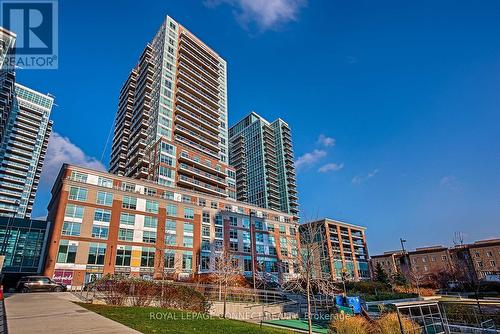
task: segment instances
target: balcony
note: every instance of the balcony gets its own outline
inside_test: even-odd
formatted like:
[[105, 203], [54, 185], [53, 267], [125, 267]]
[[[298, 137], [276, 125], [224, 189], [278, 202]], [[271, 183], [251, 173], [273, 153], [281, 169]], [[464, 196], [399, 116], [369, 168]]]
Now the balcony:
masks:
[[214, 141], [211, 140], [202, 135], [201, 135], [197, 132], [188, 129], [179, 124], [176, 124], [174, 131], [175, 132], [179, 132], [184, 136], [199, 143], [200, 144], [202, 144], [212, 150], [216, 151], [219, 149], [218, 144], [218, 142]]
[[211, 115], [211, 119], [217, 121], [217, 125], [219, 125], [219, 112], [203, 102], [193, 96], [186, 91], [181, 88], [177, 88], [177, 92], [183, 96], [178, 96], [177, 101], [182, 103], [184, 107], [189, 109], [194, 112], [197, 112], [204, 116], [208, 119]]
[[218, 101], [219, 97], [219, 95], [218, 97], [219, 92], [218, 88], [210, 84], [206, 84], [199, 80], [193, 75], [188, 74], [188, 72], [181, 69], [179, 69], [178, 74], [178, 78], [180, 78], [184, 79], [194, 85], [199, 89], [200, 89], [207, 94], [211, 96], [212, 99]]
[[196, 95], [202, 100], [206, 103], [210, 104], [214, 108], [218, 108], [219, 104], [218, 97], [214, 98], [208, 94], [207, 94], [202, 90], [198, 88], [194, 85], [179, 77], [177, 81], [179, 86], [181, 86], [192, 93]]
[[219, 60], [216, 58], [206, 50], [204, 50], [202, 46], [199, 45], [197, 41], [192, 38], [189, 34], [184, 32], [181, 36], [181, 42], [185, 43], [188, 45], [196, 52], [208, 62], [212, 64], [215, 68], [218, 68], [219, 64]]
[[222, 185], [222, 187], [225, 187], [226, 185], [225, 179], [222, 178], [199, 169], [188, 165], [184, 163], [180, 163], [179, 165], [180, 169], [192, 175], [194, 175], [204, 179], [206, 181]]
[[215, 134], [209, 130], [208, 130], [202, 126], [194, 123], [190, 120], [182, 116], [176, 114], [175, 119], [176, 123], [177, 121], [183, 124], [184, 126], [196, 131], [197, 131], [202, 135], [208, 136], [212, 141], [217, 142], [219, 141], [218, 133], [216, 134]]
[[175, 140], [181, 143], [197, 150], [212, 157], [213, 158], [219, 159], [218, 150], [216, 151], [211, 150], [204, 146], [183, 136], [179, 135], [175, 135]]
[[224, 177], [226, 176], [225, 172], [221, 170], [218, 170], [210, 166], [204, 164], [200, 161], [198, 161], [192, 158], [185, 154], [181, 153], [179, 157], [179, 161], [185, 161], [190, 162], [194, 164], [199, 167], [199, 169], [205, 170], [210, 172], [214, 174], [222, 175]]
[[198, 72], [194, 68], [189, 66], [189, 60], [187, 60], [187, 58], [182, 55], [180, 55], [180, 60], [178, 63], [178, 67], [179, 71], [186, 71], [193, 75], [199, 79], [207, 85], [211, 87], [215, 90], [219, 91], [219, 85], [218, 81], [213, 78]]
[[[213, 132], [219, 134], [219, 129], [216, 127], [219, 125], [218, 118], [216, 121], [215, 119], [211, 117], [207, 117], [207, 115], [201, 115], [202, 117], [198, 114], [190, 111], [184, 108], [179, 105], [176, 106], [176, 111], [177, 113], [181, 113], [184, 117], [188, 118], [193, 122], [197, 122], [204, 125], [205, 126]], [[185, 103], [182, 99], [183, 98], [179, 98], [176, 100], [186, 104], [187, 104], [187, 100]]]
[[225, 190], [225, 189], [217, 187], [211, 185], [189, 177], [183, 175], [179, 175], [178, 183], [193, 187], [204, 192], [208, 192], [216, 195], [225, 197], [227, 196]]

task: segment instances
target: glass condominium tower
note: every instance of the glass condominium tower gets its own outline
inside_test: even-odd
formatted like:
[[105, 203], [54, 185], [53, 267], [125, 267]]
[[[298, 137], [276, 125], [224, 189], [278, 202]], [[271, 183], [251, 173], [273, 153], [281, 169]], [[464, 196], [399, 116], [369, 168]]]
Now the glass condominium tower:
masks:
[[49, 118], [54, 100], [52, 96], [45, 95], [15, 82], [13, 105], [5, 127], [5, 131], [0, 147], [0, 216], [8, 216], [22, 218], [30, 218], [50, 136], [52, 129], [52, 122]]
[[253, 112], [230, 128], [229, 133], [229, 156], [230, 164], [236, 168], [236, 178], [237, 200], [247, 202], [265, 208], [277, 210], [298, 216], [298, 202], [295, 171], [292, 146], [291, 131], [287, 123], [278, 118], [275, 122], [270, 122]]
[[168, 15], [151, 42], [145, 48], [121, 89], [116, 117], [109, 172], [134, 178], [151, 180], [163, 185], [183, 188], [218, 196], [235, 198], [235, 171], [228, 164], [227, 90], [225, 60]]
[[0, 216], [23, 218], [30, 218], [50, 135], [52, 130], [52, 122], [49, 118], [54, 101], [53, 97], [38, 92], [15, 82], [15, 70], [10, 64], [14, 55], [16, 35], [0, 26], [0, 62], [1, 66], [0, 73]]

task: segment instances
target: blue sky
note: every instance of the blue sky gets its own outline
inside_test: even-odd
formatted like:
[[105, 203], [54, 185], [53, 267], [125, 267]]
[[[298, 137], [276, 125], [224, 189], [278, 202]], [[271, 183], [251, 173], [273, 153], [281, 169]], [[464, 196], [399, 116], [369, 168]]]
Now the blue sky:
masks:
[[[292, 128], [297, 165], [301, 216], [307, 220], [325, 216], [366, 226], [370, 253], [399, 248], [399, 237], [408, 238], [408, 247], [452, 243], [454, 231], [463, 232], [466, 242], [500, 236], [500, 41], [500, 1], [322, 1], [290, 0], [130, 1], [64, 1], [59, 2], [59, 69], [52, 71], [18, 70], [18, 81], [35, 89], [55, 95], [57, 106], [51, 114], [55, 124], [43, 177], [37, 197], [34, 217], [45, 215], [51, 185], [62, 160], [98, 167], [115, 114], [119, 89], [146, 43], [150, 40], [167, 14], [183, 24], [226, 59], [228, 63], [229, 116], [231, 125], [252, 110], [271, 120], [281, 116]], [[109, 145], [102, 162], [107, 166]]]

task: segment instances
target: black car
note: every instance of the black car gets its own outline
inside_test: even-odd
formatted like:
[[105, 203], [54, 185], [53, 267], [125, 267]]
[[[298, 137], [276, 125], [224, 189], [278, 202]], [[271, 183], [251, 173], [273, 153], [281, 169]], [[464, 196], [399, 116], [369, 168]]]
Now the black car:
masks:
[[61, 292], [66, 291], [66, 286], [55, 282], [49, 278], [44, 276], [26, 276], [21, 278], [18, 282], [16, 287], [16, 291], [24, 293], [33, 292]]

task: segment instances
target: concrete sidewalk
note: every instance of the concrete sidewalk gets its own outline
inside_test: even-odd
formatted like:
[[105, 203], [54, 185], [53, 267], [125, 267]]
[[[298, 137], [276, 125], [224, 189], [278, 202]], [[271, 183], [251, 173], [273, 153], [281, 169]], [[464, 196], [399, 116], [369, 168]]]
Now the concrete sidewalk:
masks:
[[85, 309], [73, 303], [72, 301], [80, 301], [70, 293], [65, 293], [39, 293], [17, 294], [10, 295], [5, 297], [5, 307], [7, 315], [7, 322], [9, 334], [39, 333], [48, 334], [77, 333], [102, 333], [141, 334], [139, 332]]

